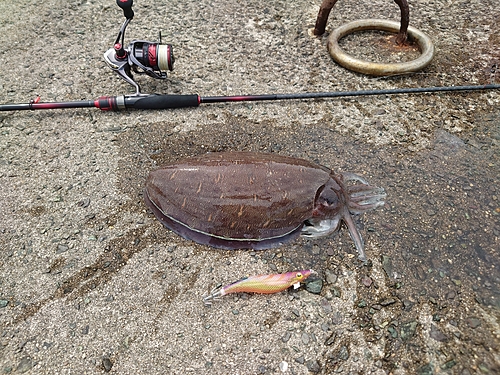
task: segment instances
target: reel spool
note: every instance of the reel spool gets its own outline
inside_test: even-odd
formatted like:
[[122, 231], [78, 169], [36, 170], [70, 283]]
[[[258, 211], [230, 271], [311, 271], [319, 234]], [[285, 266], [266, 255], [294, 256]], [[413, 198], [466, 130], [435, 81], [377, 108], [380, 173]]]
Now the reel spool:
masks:
[[135, 96], [141, 96], [140, 88], [137, 82], [133, 78], [132, 72], [139, 74], [146, 74], [152, 78], [161, 79], [166, 79], [167, 75], [166, 71], [172, 71], [175, 59], [173, 53], [173, 47], [169, 44], [162, 44], [161, 39], [161, 32], [159, 35], [159, 42], [155, 42], [140, 40], [133, 40], [125, 49], [124, 44], [124, 37], [126, 28], [135, 15], [132, 9], [133, 0], [117, 0], [117, 5], [123, 9], [126, 19], [121, 27], [113, 47], [104, 53], [104, 58], [107, 64], [122, 78], [136, 88]]

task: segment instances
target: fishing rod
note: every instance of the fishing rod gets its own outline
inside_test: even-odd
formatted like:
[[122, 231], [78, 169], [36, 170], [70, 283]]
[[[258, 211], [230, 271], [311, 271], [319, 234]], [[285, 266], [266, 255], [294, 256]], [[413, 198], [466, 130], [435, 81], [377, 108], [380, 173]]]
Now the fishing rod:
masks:
[[28, 103], [14, 104], [0, 104], [0, 111], [82, 108], [96, 108], [114, 111], [130, 109], [169, 109], [191, 107], [197, 107], [202, 104], [230, 102], [268, 101], [335, 98], [346, 97], [423, 93], [469, 91], [500, 89], [500, 84], [411, 88], [348, 91], [250, 95], [228, 96], [201, 96], [197, 94], [184, 95], [168, 94], [147, 94], [141, 93], [139, 85], [133, 78], [133, 73], [144, 74], [156, 79], [167, 79], [166, 70], [172, 71], [175, 60], [172, 45], [161, 43], [161, 32], [157, 43], [143, 40], [133, 40], [126, 48], [124, 42], [126, 28], [135, 15], [132, 9], [133, 0], [116, 0], [118, 6], [123, 9], [125, 20], [119, 31], [113, 47], [104, 53], [104, 59], [108, 66], [127, 82], [135, 87], [135, 93], [131, 95], [105, 96], [92, 100], [57, 102], [40, 102], [40, 96]]
[[500, 89], [500, 84], [487, 84], [485, 85], [451, 86], [433, 87], [368, 90], [325, 92], [251, 95], [229, 96], [201, 96], [196, 94], [186, 95], [175, 95], [169, 94], [165, 95], [155, 94], [126, 95], [116, 96], [104, 96], [95, 100], [41, 103], [35, 100], [24, 104], [12, 104], [0, 105], [0, 111], [55, 109], [78, 108], [98, 108], [102, 110], [109, 110], [116, 111], [128, 109], [169, 109], [191, 107], [197, 107], [201, 104], [208, 104], [228, 102], [269, 101], [308, 99], [314, 99], [348, 97], [403, 94], [422, 93], [449, 92], [474, 91]]

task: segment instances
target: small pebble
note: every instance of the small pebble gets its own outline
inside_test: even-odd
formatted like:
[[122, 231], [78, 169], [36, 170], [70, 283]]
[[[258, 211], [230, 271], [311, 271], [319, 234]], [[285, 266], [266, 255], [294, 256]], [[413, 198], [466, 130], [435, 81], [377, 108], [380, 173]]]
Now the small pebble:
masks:
[[283, 343], [285, 343], [289, 341], [291, 337], [291, 333], [290, 332], [286, 332], [284, 336], [281, 339]]
[[308, 334], [307, 333], [303, 333], [301, 336], [301, 341], [302, 339], [303, 344], [307, 345], [310, 342], [310, 338]]
[[285, 372], [288, 370], [288, 363], [286, 361], [282, 361], [279, 365], [279, 367], [280, 371]]
[[23, 357], [25, 358], [22, 358], [16, 369], [16, 372], [19, 373], [24, 373], [32, 369], [32, 365], [33, 366], [31, 358], [27, 357]]
[[393, 326], [389, 326], [387, 329], [390, 334], [392, 338], [397, 338], [398, 336], [398, 334], [396, 328]]
[[315, 244], [314, 246], [313, 244], [313, 248], [312, 251], [313, 255], [319, 255], [321, 252], [321, 250], [319, 246]]
[[437, 341], [442, 342], [444, 342], [448, 340], [448, 337], [439, 330], [436, 326], [432, 324], [431, 327], [430, 333], [430, 337]]
[[322, 279], [319, 279], [306, 283], [306, 290], [314, 294], [320, 294], [323, 286], [323, 281]]
[[341, 313], [338, 311], [336, 311], [333, 315], [332, 319], [332, 323], [335, 325], [341, 324], [343, 322], [343, 318]]
[[417, 374], [420, 375], [433, 375], [434, 373], [432, 365], [428, 364], [424, 365], [417, 369]]
[[320, 372], [321, 368], [319, 364], [316, 360], [309, 360], [306, 362], [306, 366], [310, 372], [316, 373]]
[[86, 325], [82, 330], [82, 334], [86, 335], [87, 334], [89, 333], [89, 325]]
[[335, 332], [333, 333], [326, 339], [324, 344], [327, 346], [328, 346], [332, 345], [335, 341], [336, 337], [336, 333]]
[[104, 368], [105, 371], [108, 372], [110, 371], [113, 365], [113, 364], [109, 358], [105, 357], [102, 360], [102, 364]]
[[78, 202], [78, 206], [83, 207], [81, 208], [85, 208], [88, 207], [90, 203], [90, 199], [88, 198], [86, 198]]
[[344, 344], [340, 349], [338, 353], [338, 358], [345, 361], [348, 359], [349, 359], [349, 352], [346, 346]]
[[396, 301], [392, 298], [387, 298], [383, 300], [380, 303], [380, 305], [384, 306], [388, 306], [395, 303]]
[[45, 349], [51, 348], [50, 347], [54, 344], [51, 342], [43, 342], [42, 348], [43, 347]]
[[295, 359], [296, 362], [300, 364], [304, 364], [305, 362], [304, 356], [303, 355]]
[[322, 308], [325, 313], [331, 313], [333, 310], [332, 306], [330, 304], [326, 298], [323, 298], [320, 302], [320, 304]]
[[478, 367], [481, 371], [482, 374], [490, 374], [492, 373], [488, 367], [489, 366], [484, 363], [480, 363], [478, 366]]
[[466, 320], [469, 326], [474, 329], [480, 326], [481, 325], [481, 321], [478, 318], [472, 317]]
[[382, 255], [382, 266], [384, 270], [389, 278], [393, 278], [394, 275], [393, 271], [392, 258], [388, 256], [384, 255]]
[[65, 245], [58, 245], [57, 249], [56, 254], [59, 254], [65, 252], [69, 249], [69, 247]]
[[447, 370], [455, 366], [456, 365], [456, 361], [452, 359], [452, 360], [446, 362], [440, 366], [442, 370]]
[[406, 340], [410, 339], [414, 335], [416, 331], [417, 323], [416, 321], [411, 321], [402, 325], [401, 328], [400, 335], [402, 340]]
[[333, 296], [336, 297], [340, 298], [341, 296], [341, 294], [340, 289], [334, 287], [333, 286], [330, 290]]
[[414, 302], [408, 300], [404, 300], [403, 303], [405, 310], [409, 311], [415, 304]]
[[372, 285], [373, 281], [370, 277], [366, 276], [364, 276], [361, 281], [364, 286], [369, 287]]
[[304, 364], [306, 360], [305, 360], [303, 355], [299, 356], [301, 357], [295, 358], [295, 362], [300, 363], [302, 365]]
[[328, 284], [332, 284], [336, 283], [336, 282], [338, 278], [336, 274], [332, 271], [330, 270], [326, 270], [325, 273], [325, 277]]

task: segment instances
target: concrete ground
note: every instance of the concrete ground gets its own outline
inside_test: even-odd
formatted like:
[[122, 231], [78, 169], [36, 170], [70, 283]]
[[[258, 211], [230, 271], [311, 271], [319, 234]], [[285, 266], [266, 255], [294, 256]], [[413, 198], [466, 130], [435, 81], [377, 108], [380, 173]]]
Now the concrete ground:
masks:
[[[102, 112], [96, 109], [2, 112], [0, 118], [0, 372], [6, 374], [189, 374], [496, 374], [500, 372], [500, 226], [500, 92], [499, 91], [381, 96], [337, 99], [202, 105], [198, 108], [157, 111]], [[333, 62], [326, 49], [327, 35], [317, 38], [310, 35], [321, 1], [205, 0], [196, 2], [136, 0], [126, 39], [156, 40], [161, 29], [164, 43], [172, 43], [176, 56], [174, 70], [165, 81], [136, 77], [145, 93], [224, 95], [305, 92], [500, 83], [500, 11], [495, 1], [410, 0], [410, 25], [426, 33], [435, 43], [436, 55], [429, 67], [416, 74], [379, 79], [351, 72]], [[366, 242], [367, 265], [360, 264], [347, 230], [316, 240], [300, 239], [271, 251], [220, 251], [185, 240], [161, 226], [144, 204], [142, 194], [147, 173], [163, 164], [187, 156], [227, 150], [265, 151], [304, 158], [341, 171], [356, 172], [387, 191], [387, 205], [356, 219]], [[112, 0], [19, 2], [0, 1], [0, 103], [25, 103], [40, 94], [42, 102], [78, 100], [131, 93], [131, 88], [107, 67], [101, 55], [112, 46], [124, 15]], [[201, 297], [216, 285], [229, 283], [247, 275], [282, 272], [313, 267], [323, 285], [320, 295], [303, 289], [271, 295], [239, 295], [226, 297], [205, 308]], [[343, 0], [333, 8], [327, 31], [353, 20], [365, 18], [399, 19], [396, 3], [379, 0], [359, 2]], [[407, 51], [394, 48], [384, 34], [370, 32], [345, 38], [342, 45], [353, 54], [404, 60]]]

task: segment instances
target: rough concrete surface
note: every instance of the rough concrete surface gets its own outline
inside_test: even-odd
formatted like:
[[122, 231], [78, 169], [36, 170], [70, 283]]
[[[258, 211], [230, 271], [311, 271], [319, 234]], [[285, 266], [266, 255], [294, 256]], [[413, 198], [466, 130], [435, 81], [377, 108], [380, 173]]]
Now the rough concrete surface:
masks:
[[[341, 99], [203, 105], [197, 108], [162, 111], [102, 112], [96, 109], [2, 112], [0, 118], [0, 372], [6, 374], [187, 374], [500, 374], [500, 219], [500, 95], [498, 91], [364, 97]], [[333, 62], [326, 49], [326, 37], [310, 36], [321, 1], [205, 0], [195, 2], [136, 0], [126, 39], [157, 40], [158, 31], [174, 48], [177, 62], [166, 81], [136, 76], [144, 92], [223, 95], [325, 91], [500, 83], [500, 10], [494, 0], [410, 0], [410, 24], [428, 34], [435, 43], [436, 57], [424, 71], [406, 76], [376, 78], [349, 72]], [[356, 251], [345, 227], [337, 234], [316, 240], [300, 239], [276, 249], [261, 252], [216, 250], [187, 241], [162, 227], [143, 203], [142, 193], [147, 172], [181, 157], [225, 150], [264, 151], [305, 158], [339, 170], [358, 173], [388, 193], [386, 206], [357, 218], [370, 260], [365, 266], [356, 260]], [[25, 103], [40, 94], [42, 101], [78, 100], [130, 93], [132, 89], [106, 66], [101, 55], [112, 46], [124, 16], [113, 0], [31, 2], [0, 0], [0, 103]], [[205, 308], [201, 297], [218, 284], [226, 284], [248, 274], [275, 273], [313, 267], [324, 286], [318, 295], [303, 289], [271, 295], [230, 295]], [[338, 1], [329, 19], [327, 31], [352, 20], [364, 18], [398, 19], [398, 7], [391, 0], [362, 1]], [[343, 45], [352, 53], [380, 55], [392, 59], [404, 59], [406, 54], [388, 42], [385, 34], [368, 32], [345, 38]]]

